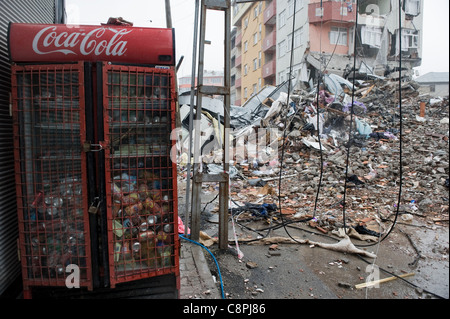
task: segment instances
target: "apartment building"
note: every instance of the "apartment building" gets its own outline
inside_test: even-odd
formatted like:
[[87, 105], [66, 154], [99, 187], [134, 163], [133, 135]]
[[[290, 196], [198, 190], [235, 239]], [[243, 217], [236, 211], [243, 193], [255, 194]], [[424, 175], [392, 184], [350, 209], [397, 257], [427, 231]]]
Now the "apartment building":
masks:
[[[423, 11], [423, 0], [403, 0], [401, 9], [397, 0], [361, 0], [357, 9], [356, 0], [326, 1], [310, 0], [308, 6], [309, 36], [309, 47], [305, 53], [305, 62], [309, 71], [322, 70], [342, 76], [346, 76], [353, 65], [356, 55], [356, 69], [361, 74], [371, 74], [383, 76], [397, 69], [400, 54], [402, 58], [402, 66], [412, 77], [412, 68], [421, 65], [422, 47]], [[354, 42], [356, 31], [356, 53]], [[401, 25], [401, 36], [399, 31]]]
[[[356, 68], [359, 74], [369, 74], [384, 76], [398, 69], [400, 54], [402, 58], [402, 67], [412, 75], [412, 68], [421, 65], [422, 50], [423, 0], [404, 0], [400, 9], [398, 0], [360, 0], [357, 9], [356, 0], [273, 0], [248, 3], [234, 3], [234, 9], [232, 45], [234, 48], [232, 52], [232, 101], [236, 105], [242, 105], [253, 92], [254, 84], [259, 88], [259, 83], [277, 85], [292, 77], [300, 78], [304, 82], [314, 81], [321, 72], [333, 73], [343, 77], [348, 76], [356, 58]], [[262, 68], [256, 73], [251, 73], [254, 59], [262, 64]], [[263, 11], [262, 17], [256, 19], [254, 15], [259, 6]], [[261, 37], [261, 43], [252, 41], [255, 33]], [[356, 51], [354, 41], [356, 31]], [[259, 75], [263, 79], [258, 83]], [[295, 27], [293, 25], [295, 14]]]
[[[275, 69], [276, 65], [275, 54], [275, 33], [273, 33], [275, 22], [275, 10], [276, 0], [270, 1], [260, 1], [248, 3], [233, 3], [233, 28], [231, 36], [231, 44], [232, 48], [231, 57], [231, 64], [232, 68], [231, 73], [231, 103], [238, 106], [242, 105], [253, 95], [258, 93], [261, 88], [268, 84], [275, 84]], [[272, 43], [265, 46], [267, 35], [272, 39]]]
[[[276, 5], [278, 18], [276, 28], [277, 35], [276, 46], [276, 54], [277, 58], [276, 65], [277, 74], [276, 83], [279, 84], [289, 79], [289, 74], [292, 71], [292, 77], [297, 75], [303, 66], [304, 55], [309, 45], [309, 40], [308, 5], [309, 0], [286, 0], [280, 1], [278, 0]], [[292, 59], [292, 69], [291, 71], [291, 50], [293, 50]], [[295, 26], [293, 29], [294, 17], [295, 19]]]
[[[223, 86], [224, 84], [224, 75], [223, 71], [211, 71], [205, 70], [203, 74], [203, 83], [204, 85], [213, 86]], [[182, 76], [178, 78], [178, 85], [180, 93], [182, 93], [186, 91], [190, 91], [192, 82], [192, 77], [193, 76], [190, 75], [186, 76]], [[197, 78], [196, 76], [195, 82], [195, 86], [197, 86]]]

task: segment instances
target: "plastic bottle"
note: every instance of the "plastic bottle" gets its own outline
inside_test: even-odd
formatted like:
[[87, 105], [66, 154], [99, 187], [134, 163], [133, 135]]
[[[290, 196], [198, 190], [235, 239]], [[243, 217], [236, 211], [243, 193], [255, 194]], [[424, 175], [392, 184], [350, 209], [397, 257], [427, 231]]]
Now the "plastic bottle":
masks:
[[411, 200], [410, 204], [409, 205], [410, 209], [413, 211], [419, 210], [418, 209], [417, 205], [416, 207], [416, 202], [415, 200]]

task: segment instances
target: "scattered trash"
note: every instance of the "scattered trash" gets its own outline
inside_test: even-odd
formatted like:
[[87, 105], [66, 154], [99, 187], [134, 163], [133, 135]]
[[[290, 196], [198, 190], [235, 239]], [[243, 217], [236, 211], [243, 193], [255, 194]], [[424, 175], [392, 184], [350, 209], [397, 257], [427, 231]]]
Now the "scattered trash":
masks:
[[356, 289], [360, 289], [364, 288], [377, 286], [381, 283], [389, 282], [390, 281], [395, 280], [398, 278], [405, 278], [410, 277], [416, 275], [413, 273], [406, 273], [408, 274], [403, 274], [398, 276], [394, 276], [378, 280], [372, 281], [368, 281], [364, 283], [356, 285], [355, 286]]
[[246, 267], [250, 269], [254, 269], [258, 267], [257, 263], [249, 261], [246, 263]]
[[[365, 241], [378, 242], [389, 228], [397, 208], [399, 185], [399, 163], [403, 163], [403, 187], [400, 221], [406, 223], [423, 221], [434, 226], [448, 222], [448, 205], [442, 198], [448, 199], [449, 179], [449, 162], [448, 97], [434, 99], [419, 94], [417, 83], [405, 77], [402, 81], [402, 119], [399, 113], [397, 72], [391, 71], [387, 77], [361, 72], [356, 77], [355, 86], [346, 79], [332, 74], [325, 75], [320, 88], [315, 87], [313, 80], [299, 80], [289, 91], [287, 81], [277, 86], [267, 86], [253, 96], [241, 107], [231, 106], [230, 155], [230, 212], [239, 227], [241, 219], [266, 224], [281, 217], [289, 221], [313, 221], [309, 225], [319, 232], [336, 236], [342, 240], [338, 245], [329, 245], [296, 238], [264, 237], [261, 231], [251, 238], [237, 238], [241, 243], [275, 245], [283, 243], [303, 243], [312, 248], [319, 247], [349, 253], [359, 253], [374, 258], [374, 254], [356, 249], [349, 238]], [[223, 132], [223, 106], [222, 101], [208, 98], [203, 101], [201, 128], [202, 164], [205, 171], [213, 174], [222, 172], [222, 137], [217, 137], [217, 132]], [[189, 105], [181, 103], [183, 139], [176, 144], [182, 168], [188, 163], [187, 129]], [[418, 115], [421, 101], [427, 101], [426, 117]], [[346, 198], [345, 231], [342, 210]], [[279, 253], [276, 248], [268, 248], [271, 253]], [[188, 178], [183, 170], [179, 178]], [[210, 192], [218, 190], [213, 186], [208, 186]], [[400, 131], [400, 119], [404, 123]], [[317, 212], [315, 206], [317, 193]], [[276, 206], [281, 200], [281, 207]]]
[[380, 233], [367, 229], [368, 228], [362, 225], [358, 225], [353, 228], [360, 234], [363, 234], [378, 237], [382, 236], [381, 235]]

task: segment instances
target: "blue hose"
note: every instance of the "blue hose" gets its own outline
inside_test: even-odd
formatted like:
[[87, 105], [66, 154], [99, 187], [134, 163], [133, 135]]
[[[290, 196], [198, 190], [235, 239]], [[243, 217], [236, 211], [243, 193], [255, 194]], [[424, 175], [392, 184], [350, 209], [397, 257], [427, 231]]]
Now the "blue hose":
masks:
[[218, 272], [220, 283], [222, 299], [226, 299], [224, 293], [223, 283], [221, 275], [220, 268], [217, 261], [215, 257], [209, 249], [200, 243], [185, 237], [183, 235], [179, 234], [179, 237], [195, 244], [205, 249], [212, 257], [216, 265]]

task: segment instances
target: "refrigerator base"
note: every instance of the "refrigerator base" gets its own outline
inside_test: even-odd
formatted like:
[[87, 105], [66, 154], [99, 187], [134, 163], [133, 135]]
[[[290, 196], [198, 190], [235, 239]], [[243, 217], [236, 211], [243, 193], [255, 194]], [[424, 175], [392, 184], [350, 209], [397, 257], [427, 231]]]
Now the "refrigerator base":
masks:
[[117, 284], [115, 289], [107, 288], [99, 288], [89, 292], [86, 288], [73, 289], [69, 289], [61, 287], [31, 287], [23, 292], [24, 299], [55, 299], [65, 300], [64, 299], [179, 299], [179, 277], [173, 274], [169, 274], [121, 284]]

